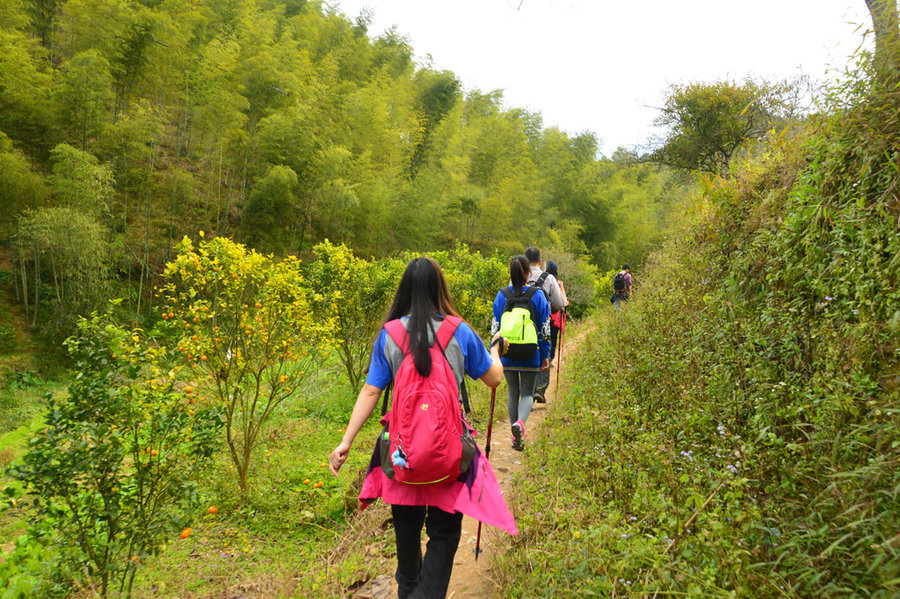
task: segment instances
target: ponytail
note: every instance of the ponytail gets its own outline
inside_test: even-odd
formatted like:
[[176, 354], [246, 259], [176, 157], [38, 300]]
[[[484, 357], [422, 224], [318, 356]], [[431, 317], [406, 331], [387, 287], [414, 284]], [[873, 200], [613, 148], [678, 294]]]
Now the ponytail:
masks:
[[510, 278], [515, 294], [521, 294], [527, 281], [527, 275], [530, 269], [530, 264], [525, 256], [519, 255], [513, 257], [510, 263]]

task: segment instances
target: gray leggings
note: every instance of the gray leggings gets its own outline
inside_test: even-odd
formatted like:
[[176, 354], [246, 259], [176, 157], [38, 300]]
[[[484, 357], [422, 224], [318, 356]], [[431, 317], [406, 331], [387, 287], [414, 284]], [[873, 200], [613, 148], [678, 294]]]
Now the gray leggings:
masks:
[[504, 370], [504, 375], [508, 389], [508, 413], [511, 425], [520, 419], [525, 424], [532, 409], [534, 401], [533, 396], [537, 372], [516, 371]]

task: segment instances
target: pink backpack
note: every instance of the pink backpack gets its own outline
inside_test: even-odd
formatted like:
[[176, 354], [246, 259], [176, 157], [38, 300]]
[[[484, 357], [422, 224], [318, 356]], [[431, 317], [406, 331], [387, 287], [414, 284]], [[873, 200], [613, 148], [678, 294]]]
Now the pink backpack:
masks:
[[417, 370], [408, 343], [408, 333], [400, 319], [385, 323], [385, 330], [402, 351], [404, 358], [395, 376], [393, 401], [390, 412], [381, 419], [385, 427], [381, 440], [382, 468], [388, 476], [398, 482], [413, 485], [437, 484], [456, 480], [468, 467], [474, 453], [463, 447], [468, 441], [474, 450], [474, 443], [463, 420], [456, 377], [443, 352], [461, 321], [459, 317], [445, 316], [435, 335], [435, 342], [430, 349], [432, 366], [428, 377], [421, 376]]

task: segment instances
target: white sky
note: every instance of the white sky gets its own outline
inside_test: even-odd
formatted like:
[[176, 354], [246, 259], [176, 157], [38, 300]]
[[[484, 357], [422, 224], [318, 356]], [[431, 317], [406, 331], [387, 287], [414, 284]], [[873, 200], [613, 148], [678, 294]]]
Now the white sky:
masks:
[[330, 1], [347, 16], [354, 19], [365, 6], [374, 12], [369, 34], [374, 37], [393, 26], [410, 41], [420, 64], [430, 55], [434, 68], [451, 70], [459, 77], [467, 91], [504, 89], [506, 105], [540, 111], [545, 126], [556, 126], [573, 134], [588, 130], [598, 135], [603, 153], [609, 155], [619, 146], [632, 147], [646, 144], [650, 136], [661, 133], [651, 125], [657, 112], [650, 106], [661, 106], [668, 84], [753, 77], [773, 79], [790, 78], [802, 72], [819, 81], [835, 77], [845, 66], [870, 26], [864, 0], [334, 0]]

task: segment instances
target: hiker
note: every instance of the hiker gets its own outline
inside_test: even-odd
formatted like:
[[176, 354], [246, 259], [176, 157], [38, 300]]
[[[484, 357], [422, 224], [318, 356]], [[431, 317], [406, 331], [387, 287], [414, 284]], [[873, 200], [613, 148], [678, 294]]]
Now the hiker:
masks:
[[[556, 353], [558, 337], [560, 330], [562, 326], [563, 310], [553, 310], [551, 306], [551, 326], [550, 349], [550, 360], [552, 365]], [[552, 261], [548, 261], [546, 272], [553, 276], [557, 281], [564, 300], [566, 308], [569, 304], [569, 302], [564, 287], [563, 281], [559, 280], [558, 275], [558, 265]]]
[[632, 277], [629, 266], [626, 262], [618, 273], [614, 276], [613, 281], [614, 292], [611, 301], [618, 311], [622, 302], [629, 300], [632, 289]]
[[[513, 449], [520, 451], [524, 450], [525, 425], [534, 403], [535, 380], [538, 373], [549, 369], [550, 306], [542, 293], [537, 292], [537, 288], [526, 284], [529, 262], [524, 256], [515, 256], [510, 263], [510, 275], [511, 285], [500, 290], [493, 304], [492, 336], [499, 331], [509, 343], [502, 358], [503, 372], [508, 388], [508, 412], [512, 435], [511, 442]], [[523, 330], [512, 332], [509, 328], [515, 323]], [[523, 343], [517, 343], [517, 337], [522, 338]]]
[[[431, 258], [419, 257], [408, 264], [384, 321], [384, 326], [375, 339], [365, 384], [358, 397], [342, 440], [329, 457], [331, 472], [336, 476], [345, 462], [354, 439], [374, 410], [383, 390], [394, 382], [394, 404], [401, 396], [420, 400], [434, 396], [415, 395], [418, 388], [408, 381], [431, 383], [442, 376], [442, 381], [460, 384], [466, 374], [492, 387], [498, 386], [504, 376], [499, 354], [506, 344], [499, 334], [495, 336], [489, 352], [476, 332], [455, 313], [445, 279], [439, 266]], [[425, 451], [428, 459], [450, 453], [450, 443], [440, 447], [417, 442], [428, 436], [411, 434], [383, 464], [381, 455], [383, 431], [376, 444], [360, 494], [361, 509], [380, 497], [391, 506], [397, 550], [396, 579], [400, 598], [445, 598], [460, 537], [463, 513], [518, 535], [513, 517], [503, 500], [499, 485], [489, 463], [474, 444], [474, 456], [465, 473], [433, 484], [407, 484], [399, 481], [401, 471], [415, 474], [414, 457]], [[402, 426], [403, 416], [413, 420], [406, 411], [395, 415], [393, 408], [385, 417], [387, 393], [382, 408], [382, 424]], [[448, 427], [463, 425], [470, 432], [458, 405], [449, 416], [455, 421], [439, 424]], [[440, 398], [421, 404], [414, 414], [428, 414], [429, 403], [441, 408]], [[424, 525], [429, 538], [424, 556], [421, 550], [421, 532]], [[441, 411], [434, 409], [429, 414], [442, 415]], [[458, 404], [458, 393], [451, 401]]]
[[[561, 310], [568, 304], [565, 297], [554, 274], [541, 270], [542, 258], [539, 248], [532, 246], [525, 250], [525, 256], [530, 264], [527, 273], [527, 284], [538, 287], [544, 294], [550, 306], [551, 312]], [[548, 369], [540, 371], [537, 376], [535, 387], [535, 400], [539, 403], [545, 403], [545, 394], [550, 378], [550, 370], [548, 366]]]

